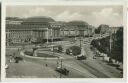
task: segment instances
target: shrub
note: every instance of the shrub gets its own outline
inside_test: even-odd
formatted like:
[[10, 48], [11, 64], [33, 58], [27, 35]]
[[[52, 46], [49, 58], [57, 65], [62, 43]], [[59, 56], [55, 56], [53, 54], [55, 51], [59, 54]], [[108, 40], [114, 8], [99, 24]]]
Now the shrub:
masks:
[[31, 56], [33, 56], [33, 52], [27, 51], [25, 51], [24, 54]]

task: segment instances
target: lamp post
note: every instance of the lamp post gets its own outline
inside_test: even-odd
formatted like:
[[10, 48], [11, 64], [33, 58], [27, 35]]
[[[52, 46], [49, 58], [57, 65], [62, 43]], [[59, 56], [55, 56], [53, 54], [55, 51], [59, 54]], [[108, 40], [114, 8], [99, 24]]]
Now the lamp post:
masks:
[[49, 36], [48, 38], [49, 35], [48, 30], [48, 29], [47, 27], [47, 45], [48, 43]]
[[80, 49], [82, 46], [82, 35], [80, 35]]
[[[109, 46], [110, 52], [110, 57], [111, 55], [112, 44], [112, 33], [109, 29], [110, 40], [109, 38], [110, 48]], [[111, 58], [109, 58], [109, 62], [111, 63]]]
[[53, 40], [53, 35], [54, 37], [53, 33], [53, 29], [51, 29], [51, 34], [52, 32], [51, 36], [52, 34], [52, 48], [53, 54], [54, 56], [54, 51]]
[[[62, 69], [62, 58], [61, 60], [58, 56], [57, 64], [57, 68], [58, 67]], [[62, 76], [61, 72], [59, 76], [61, 79]]]
[[[62, 58], [61, 60], [61, 70], [62, 68]], [[61, 79], [62, 75], [60, 72], [60, 77]]]
[[110, 45], [109, 50], [110, 48], [110, 52], [111, 54], [112, 42], [112, 35], [111, 30], [109, 33], [110, 37], [109, 41]]

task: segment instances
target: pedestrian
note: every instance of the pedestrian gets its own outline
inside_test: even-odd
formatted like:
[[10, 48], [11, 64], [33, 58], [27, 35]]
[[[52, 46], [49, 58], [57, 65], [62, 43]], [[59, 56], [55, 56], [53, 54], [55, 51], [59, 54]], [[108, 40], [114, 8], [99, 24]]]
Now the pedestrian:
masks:
[[15, 54], [14, 52], [12, 57], [15, 58]]
[[49, 65], [46, 64], [45, 66], [47, 67]]
[[11, 56], [9, 58], [9, 62], [12, 62], [12, 55], [8, 55]]

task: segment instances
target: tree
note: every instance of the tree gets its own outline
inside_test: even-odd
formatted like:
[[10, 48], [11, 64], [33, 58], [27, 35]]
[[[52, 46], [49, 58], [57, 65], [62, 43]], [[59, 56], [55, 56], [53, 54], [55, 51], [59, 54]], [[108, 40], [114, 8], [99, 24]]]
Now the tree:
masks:
[[97, 29], [95, 29], [95, 33], [97, 34], [101, 34], [99, 33], [103, 34], [108, 30], [109, 26], [104, 24], [100, 24], [102, 25], [99, 25]]
[[113, 42], [112, 53], [111, 51], [112, 58], [116, 59], [118, 61], [123, 62], [123, 27], [120, 27], [119, 30], [118, 29], [115, 35], [115, 40]]
[[100, 30], [99, 29], [95, 29], [95, 34], [100, 34]]
[[[91, 45], [96, 48], [101, 52], [106, 54], [110, 57], [118, 61], [123, 62], [123, 27], [120, 27], [117, 31], [117, 32], [112, 34], [112, 41], [111, 46], [112, 44], [111, 49], [110, 51], [110, 36], [100, 39], [96, 39], [92, 40]], [[99, 42], [100, 44], [101, 45], [98, 44]]]

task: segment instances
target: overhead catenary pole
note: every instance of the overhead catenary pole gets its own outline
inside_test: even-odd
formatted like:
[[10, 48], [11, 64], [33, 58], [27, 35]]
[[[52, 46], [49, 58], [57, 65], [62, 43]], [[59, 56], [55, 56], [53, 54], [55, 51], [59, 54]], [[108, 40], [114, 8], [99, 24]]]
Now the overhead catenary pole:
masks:
[[109, 38], [110, 47], [109, 45], [110, 52], [110, 56], [111, 56], [112, 44], [112, 33], [109, 29], [110, 40]]
[[81, 48], [82, 44], [81, 46], [82, 42], [82, 35], [80, 35], [80, 48], [83, 49]]
[[77, 33], [75, 29], [74, 28], [75, 34], [75, 42], [76, 40]]
[[53, 28], [52, 30], [52, 43], [54, 42], [53, 39], [54, 39]]
[[89, 29], [87, 24], [87, 34], [89, 37]]
[[59, 67], [59, 57], [56, 58], [58, 58], [57, 61], [57, 67]]
[[[61, 70], [62, 68], [62, 58], [61, 60]], [[62, 75], [60, 72], [60, 77], [61, 79]]]
[[47, 43], [48, 45], [48, 41], [49, 37], [48, 38], [49, 34], [48, 29], [47, 27]]
[[61, 60], [61, 69], [62, 67], [62, 58]]
[[54, 54], [54, 50], [53, 41], [54, 43], [53, 38], [53, 28], [51, 29], [52, 33], [52, 46], [53, 56]]
[[109, 40], [110, 44], [110, 52], [111, 54], [112, 42], [112, 36], [110, 32], [110, 42]]

